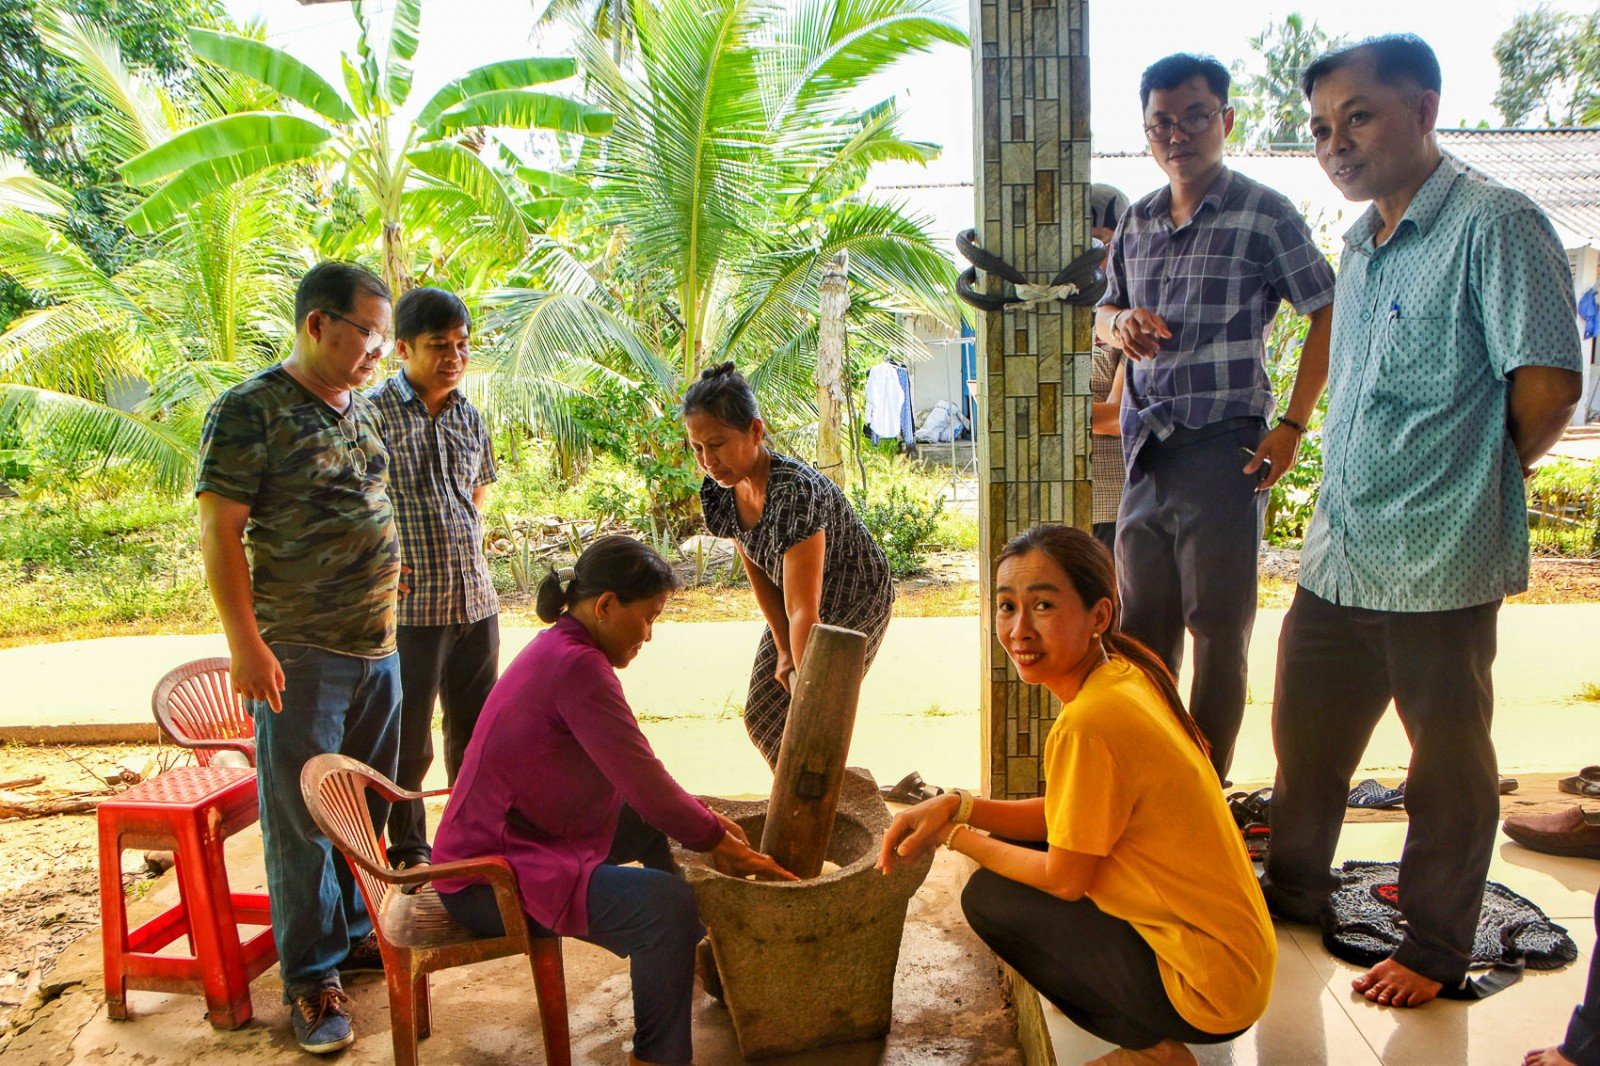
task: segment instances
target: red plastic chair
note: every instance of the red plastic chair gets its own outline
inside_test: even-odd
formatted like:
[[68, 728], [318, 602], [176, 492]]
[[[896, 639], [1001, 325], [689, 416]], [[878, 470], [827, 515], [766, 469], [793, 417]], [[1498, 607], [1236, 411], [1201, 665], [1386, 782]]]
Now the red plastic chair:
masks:
[[176, 745], [194, 750], [200, 766], [209, 766], [216, 752], [227, 750], [240, 752], [251, 766], [255, 766], [254, 719], [231, 686], [229, 658], [220, 657], [196, 660], [173, 669], [158, 682], [152, 698], [153, 713], [163, 734]]
[[[390, 803], [448, 794], [450, 790], [408, 792], [363, 763], [338, 754], [320, 754], [307, 761], [300, 776], [302, 795], [312, 819], [348, 860], [374, 923], [388, 987], [395, 1066], [416, 1066], [418, 1041], [432, 1031], [428, 973], [461, 965], [524, 953], [530, 957], [542, 1027], [546, 1061], [551, 1066], [570, 1066], [571, 1056], [560, 938], [529, 936], [514, 870], [503, 857], [493, 856], [393, 871], [372, 822], [366, 795], [368, 788]], [[499, 937], [480, 937], [449, 917], [431, 881], [467, 875], [483, 876], [493, 888], [506, 933]]]

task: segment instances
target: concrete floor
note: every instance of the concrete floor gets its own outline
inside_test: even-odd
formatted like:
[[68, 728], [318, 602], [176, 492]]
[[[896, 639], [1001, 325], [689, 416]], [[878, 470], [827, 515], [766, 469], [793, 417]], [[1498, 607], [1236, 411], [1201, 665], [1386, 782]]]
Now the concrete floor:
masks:
[[[975, 618], [897, 618], [863, 687], [850, 759], [890, 784], [915, 767], [929, 782], [977, 788], [981, 785], [979, 712], [981, 639]], [[761, 625], [753, 622], [667, 623], [657, 625], [654, 640], [620, 676], [632, 706], [665, 763], [691, 791], [715, 795], [767, 794], [771, 771], [752, 747], [738, 718]], [[1600, 604], [1506, 606], [1500, 615], [1494, 732], [1502, 772], [1574, 771], [1600, 759], [1600, 705], [1576, 698], [1586, 684], [1600, 683], [1593, 640], [1600, 631]], [[165, 671], [187, 660], [228, 653], [221, 635], [109, 638], [1, 649], [0, 737], [24, 738], [30, 729], [124, 723], [150, 729], [149, 694]], [[1268, 722], [1283, 610], [1261, 610], [1254, 627], [1249, 657], [1249, 695], [1231, 776], [1238, 781], [1271, 780], [1275, 765]], [[1358, 776], [1403, 776], [1410, 749], [1396, 715], [1384, 718], [1369, 745]], [[502, 661], [507, 663], [538, 631], [509, 627], [502, 635]]]

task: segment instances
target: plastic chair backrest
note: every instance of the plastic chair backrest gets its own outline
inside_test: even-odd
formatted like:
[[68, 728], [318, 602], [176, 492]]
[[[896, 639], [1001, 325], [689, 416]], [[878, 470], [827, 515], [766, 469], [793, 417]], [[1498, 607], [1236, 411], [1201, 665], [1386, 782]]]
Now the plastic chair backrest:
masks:
[[356, 760], [336, 754], [320, 754], [307, 761], [301, 773], [302, 794], [312, 819], [340, 852], [350, 857], [356, 866], [357, 879], [369, 912], [376, 920], [391, 885], [374, 875], [374, 870], [391, 870], [385, 850], [377, 835], [367, 801], [368, 789], [392, 793], [398, 789], [392, 781]]
[[[175, 668], [161, 679], [152, 696], [152, 710], [160, 728], [176, 745], [193, 749], [199, 764], [206, 767], [222, 750], [235, 750], [244, 754], [252, 767], [255, 763], [254, 720], [231, 686], [229, 658], [220, 657], [196, 660]], [[228, 742], [220, 744], [201, 743], [216, 741]]]

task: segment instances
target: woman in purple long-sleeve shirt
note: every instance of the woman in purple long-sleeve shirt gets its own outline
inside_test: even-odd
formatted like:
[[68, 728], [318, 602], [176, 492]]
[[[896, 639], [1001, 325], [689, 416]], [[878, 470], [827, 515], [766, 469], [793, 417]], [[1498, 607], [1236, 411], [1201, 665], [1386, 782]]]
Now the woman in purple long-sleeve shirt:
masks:
[[[751, 847], [738, 827], [683, 791], [654, 754], [628, 707], [615, 671], [627, 665], [651, 637], [652, 625], [678, 582], [670, 566], [646, 545], [625, 536], [600, 538], [580, 556], [568, 581], [552, 573], [540, 586], [536, 608], [541, 618], [554, 623], [516, 658], [488, 697], [436, 836], [434, 862], [502, 854], [515, 869], [526, 915], [537, 932], [582, 938], [630, 959], [635, 1013], [634, 1062], [687, 1063], [692, 1057], [690, 1025], [695, 947], [703, 935], [692, 894], [673, 864], [669, 836], [691, 850], [709, 852], [718, 868], [738, 876], [793, 877]], [[455, 919], [487, 936], [503, 931], [491, 888], [477, 879], [440, 879], [441, 900]]]

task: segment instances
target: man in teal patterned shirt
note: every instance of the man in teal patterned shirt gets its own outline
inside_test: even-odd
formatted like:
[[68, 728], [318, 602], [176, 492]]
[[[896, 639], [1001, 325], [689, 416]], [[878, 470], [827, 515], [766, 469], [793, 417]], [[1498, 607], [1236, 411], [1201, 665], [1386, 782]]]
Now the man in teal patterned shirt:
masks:
[[1378, 721], [1392, 698], [1414, 748], [1405, 793], [1410, 823], [1399, 876], [1407, 937], [1391, 956], [1354, 982], [1376, 1004], [1414, 1008], [1440, 995], [1462, 994], [1498, 818], [1497, 763], [1490, 732], [1497, 612], [1504, 597], [1526, 589], [1529, 559], [1523, 477], [1561, 434], [1579, 398], [1580, 368], [1572, 289], [1564, 253], [1547, 218], [1525, 195], [1469, 175], [1438, 149], [1433, 133], [1439, 105], [1440, 69], [1431, 48], [1412, 35], [1371, 38], [1318, 59], [1303, 75], [1318, 158], [1333, 183], [1351, 200], [1374, 203], [1346, 234], [1335, 299], [1323, 483], [1302, 556], [1299, 585], [1281, 636], [1272, 729], [1279, 762], [1272, 807], [1273, 839], [1264, 884], [1272, 912], [1291, 920], [1317, 921], [1338, 881], [1330, 872], [1350, 778]]

